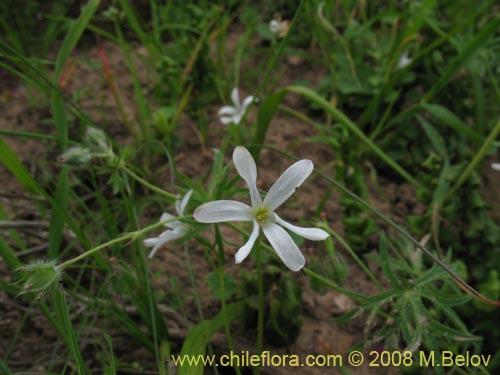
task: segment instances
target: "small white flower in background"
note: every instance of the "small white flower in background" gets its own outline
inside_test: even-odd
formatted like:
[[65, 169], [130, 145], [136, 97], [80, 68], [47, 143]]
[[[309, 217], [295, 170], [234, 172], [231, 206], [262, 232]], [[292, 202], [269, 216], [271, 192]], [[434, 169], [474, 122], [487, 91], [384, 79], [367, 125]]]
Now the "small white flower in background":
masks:
[[[164, 224], [168, 229], [160, 234], [158, 237], [149, 238], [143, 241], [146, 247], [152, 247], [152, 251], [149, 255], [149, 259], [153, 257], [158, 249], [166, 243], [183, 237], [188, 231], [188, 225], [178, 220], [174, 220]], [[191, 188], [181, 200], [177, 199], [175, 203], [175, 206], [178, 216], [183, 216], [186, 207], [193, 192]], [[161, 215], [160, 222], [175, 218], [176, 216], [166, 212]]]
[[412, 61], [409, 57], [408, 51], [405, 51], [401, 57], [398, 63], [397, 67], [398, 69], [402, 69], [409, 65]]
[[492, 163], [491, 166], [491, 168], [497, 171], [500, 171], [500, 163]]
[[305, 258], [291, 237], [283, 228], [295, 233], [300, 236], [310, 240], [325, 240], [329, 235], [326, 231], [316, 228], [303, 228], [295, 226], [283, 220], [275, 213], [276, 209], [288, 199], [313, 171], [313, 162], [306, 159], [298, 161], [288, 168], [271, 187], [263, 201], [256, 186], [257, 174], [256, 163], [246, 148], [239, 146], [233, 151], [233, 162], [238, 173], [246, 182], [250, 191], [251, 207], [241, 202], [230, 200], [221, 200], [205, 203], [198, 207], [193, 214], [195, 220], [205, 223], [214, 223], [230, 221], [253, 221], [253, 229], [248, 241], [238, 250], [235, 256], [236, 263], [242, 262], [249, 254], [257, 238], [261, 227], [269, 242], [285, 265], [293, 271], [299, 271], [305, 264]]
[[289, 28], [289, 20], [284, 20], [274, 19], [270, 21], [269, 26], [271, 32], [281, 38], [283, 38], [287, 35]]
[[232, 123], [239, 124], [247, 108], [253, 101], [253, 96], [248, 96], [244, 99], [243, 103], [240, 102], [238, 88], [234, 87], [232, 91], [231, 96], [233, 106], [224, 106], [219, 110], [218, 115], [221, 122], [225, 125]]

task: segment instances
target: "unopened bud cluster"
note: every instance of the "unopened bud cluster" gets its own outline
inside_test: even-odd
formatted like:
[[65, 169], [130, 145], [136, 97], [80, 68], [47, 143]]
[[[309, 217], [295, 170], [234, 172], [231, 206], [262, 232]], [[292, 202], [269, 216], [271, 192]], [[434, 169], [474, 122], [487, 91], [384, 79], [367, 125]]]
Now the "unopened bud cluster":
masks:
[[33, 293], [37, 294], [37, 298], [39, 299], [48, 294], [58, 285], [62, 277], [62, 268], [53, 261], [42, 260], [44, 261], [37, 261], [19, 268], [17, 271], [21, 273], [20, 280], [19, 282], [23, 284], [22, 289], [19, 294], [24, 294]]
[[61, 155], [59, 159], [62, 163], [74, 167], [84, 167], [93, 159], [99, 158], [108, 161], [115, 160], [116, 157], [112, 149], [110, 142], [104, 132], [100, 129], [93, 127], [88, 127], [84, 139], [85, 146], [75, 146], [70, 148]]

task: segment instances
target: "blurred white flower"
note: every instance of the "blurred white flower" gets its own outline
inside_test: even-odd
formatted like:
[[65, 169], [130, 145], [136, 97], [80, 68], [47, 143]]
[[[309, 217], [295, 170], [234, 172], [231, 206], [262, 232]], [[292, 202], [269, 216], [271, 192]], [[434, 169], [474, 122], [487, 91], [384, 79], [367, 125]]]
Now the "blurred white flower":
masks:
[[219, 110], [218, 115], [221, 122], [225, 125], [232, 123], [239, 124], [247, 108], [253, 101], [253, 96], [248, 96], [244, 99], [243, 103], [240, 102], [238, 88], [234, 87], [231, 94], [231, 99], [233, 103], [233, 106], [224, 106]]
[[289, 21], [287, 20], [282, 20], [274, 19], [270, 21], [269, 26], [271, 33], [272, 33], [282, 38], [286, 36], [288, 32], [289, 28]]
[[305, 264], [304, 257], [291, 237], [283, 228], [309, 240], [325, 240], [329, 235], [326, 231], [316, 228], [303, 228], [295, 226], [281, 219], [274, 211], [288, 199], [313, 171], [313, 162], [306, 159], [298, 161], [288, 168], [271, 187], [263, 201], [256, 187], [257, 171], [254, 159], [246, 148], [239, 146], [233, 151], [233, 162], [238, 173], [246, 182], [250, 191], [251, 207], [241, 202], [229, 200], [222, 200], [204, 203], [195, 210], [193, 215], [196, 221], [207, 223], [214, 223], [230, 221], [253, 221], [253, 229], [248, 241], [239, 249], [235, 256], [236, 263], [242, 262], [249, 254], [257, 238], [261, 227], [264, 234], [280, 258], [288, 268], [294, 271], [299, 271]]
[[[151, 258], [155, 255], [156, 251], [167, 242], [181, 238], [187, 233], [189, 228], [187, 224], [177, 220], [175, 220], [164, 224], [168, 229], [163, 232], [157, 237], [149, 238], [144, 240], [144, 245], [147, 247], [152, 247], [152, 250], [148, 257]], [[181, 200], [177, 199], [175, 203], [175, 206], [178, 216], [183, 216], [186, 207], [193, 192], [191, 188]], [[164, 212], [161, 216], [159, 221], [161, 222], [175, 218], [176, 216], [169, 214], [171, 213]]]
[[408, 51], [405, 51], [401, 57], [398, 63], [397, 67], [398, 69], [402, 69], [409, 65], [412, 61], [409, 57]]
[[492, 163], [491, 166], [491, 168], [497, 171], [500, 171], [500, 163]]

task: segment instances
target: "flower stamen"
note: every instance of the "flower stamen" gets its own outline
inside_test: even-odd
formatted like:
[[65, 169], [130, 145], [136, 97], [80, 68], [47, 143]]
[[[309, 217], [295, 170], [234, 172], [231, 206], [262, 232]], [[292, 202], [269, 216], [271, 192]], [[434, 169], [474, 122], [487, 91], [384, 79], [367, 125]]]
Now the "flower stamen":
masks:
[[259, 207], [255, 212], [255, 218], [260, 224], [264, 223], [268, 220], [269, 216], [269, 211], [267, 207]]

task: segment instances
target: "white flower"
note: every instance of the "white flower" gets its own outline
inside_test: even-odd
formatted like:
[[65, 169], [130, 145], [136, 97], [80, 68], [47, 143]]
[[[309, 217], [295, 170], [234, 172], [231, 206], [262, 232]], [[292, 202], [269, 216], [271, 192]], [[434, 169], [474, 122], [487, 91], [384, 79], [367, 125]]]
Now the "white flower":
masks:
[[281, 20], [274, 19], [270, 21], [269, 26], [271, 32], [281, 38], [285, 37], [288, 32], [289, 28], [289, 22], [290, 21], [286, 20], [281, 21]]
[[500, 163], [492, 163], [491, 166], [491, 168], [497, 171], [500, 171]]
[[409, 57], [408, 51], [405, 51], [401, 57], [398, 63], [397, 67], [398, 69], [402, 69], [409, 65], [412, 61]]
[[274, 211], [288, 199], [313, 171], [313, 165], [312, 161], [304, 159], [293, 164], [281, 175], [271, 188], [263, 201], [256, 186], [257, 172], [254, 159], [246, 148], [239, 146], [234, 150], [233, 157], [234, 166], [239, 174], [246, 182], [249, 188], [251, 200], [251, 207], [243, 203], [230, 200], [222, 200], [205, 203], [198, 207], [194, 212], [193, 216], [197, 221], [205, 223], [214, 223], [230, 221], [253, 221], [253, 229], [248, 241], [239, 249], [235, 256], [236, 263], [242, 262], [249, 254], [257, 238], [261, 228], [277, 254], [287, 267], [294, 271], [299, 271], [305, 264], [304, 257], [290, 236], [283, 228], [287, 229], [309, 240], [324, 240], [330, 235], [323, 230], [316, 228], [303, 228], [295, 226], [281, 219]]
[[[152, 258], [160, 247], [167, 242], [175, 240], [184, 236], [188, 231], [188, 225], [180, 221], [176, 220], [163, 224], [169, 229], [163, 232], [157, 237], [149, 238], [144, 240], [144, 245], [147, 247], [152, 247], [152, 250], [148, 258]], [[191, 188], [181, 200], [177, 199], [175, 203], [175, 206], [178, 216], [184, 216], [184, 211], [193, 192]], [[175, 218], [175, 216], [165, 212], [160, 216], [160, 222]]]
[[247, 108], [253, 101], [253, 96], [248, 96], [244, 99], [243, 103], [240, 102], [238, 88], [234, 87], [232, 91], [231, 96], [232, 101], [234, 106], [224, 106], [219, 110], [218, 115], [221, 122], [225, 125], [232, 123], [239, 124]]

